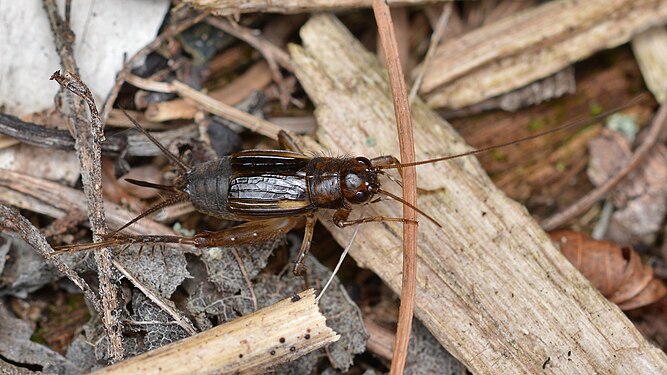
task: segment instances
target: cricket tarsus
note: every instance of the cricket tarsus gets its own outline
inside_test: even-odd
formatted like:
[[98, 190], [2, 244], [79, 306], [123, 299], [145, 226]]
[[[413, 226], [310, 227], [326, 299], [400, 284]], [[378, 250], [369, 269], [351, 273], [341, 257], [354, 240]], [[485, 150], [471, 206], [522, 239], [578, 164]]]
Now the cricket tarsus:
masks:
[[[165, 244], [183, 244], [199, 248], [253, 244], [272, 239], [293, 229], [301, 216], [306, 218], [305, 234], [293, 270], [298, 276], [304, 269], [304, 260], [309, 251], [318, 210], [333, 210], [332, 221], [340, 227], [373, 222], [407, 222], [403, 217], [374, 216], [349, 219], [354, 207], [379, 201], [383, 196], [395, 200], [414, 209], [421, 215], [439, 227], [439, 223], [432, 217], [395, 195], [381, 188], [380, 176], [388, 176], [384, 170], [401, 168], [426, 164], [482, 153], [596, 121], [612, 113], [645, 99], [639, 96], [620, 108], [606, 112], [586, 121], [572, 122], [551, 130], [513, 141], [460, 154], [410, 163], [403, 163], [389, 155], [368, 159], [364, 157], [310, 157], [305, 155], [287, 133], [281, 131], [279, 135], [280, 144], [288, 150], [248, 150], [190, 167], [160, 143], [125, 112], [134, 126], [158, 147], [180, 171], [171, 186], [129, 179], [130, 183], [167, 192], [172, 195], [131, 220], [113, 233], [101, 236], [102, 242], [62, 246], [55, 254], [98, 249], [103, 247], [132, 244], [150, 245]], [[166, 206], [188, 200], [200, 212], [231, 221], [245, 221], [241, 225], [220, 231], [198, 233], [194, 236], [127, 235], [118, 232]], [[377, 194], [381, 198], [373, 199]]]

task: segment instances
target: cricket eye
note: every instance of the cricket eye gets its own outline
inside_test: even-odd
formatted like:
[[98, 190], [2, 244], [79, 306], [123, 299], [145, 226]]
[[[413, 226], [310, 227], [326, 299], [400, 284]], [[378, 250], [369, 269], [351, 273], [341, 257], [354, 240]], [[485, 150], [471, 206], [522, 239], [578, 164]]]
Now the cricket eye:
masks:
[[367, 182], [356, 173], [352, 172], [345, 176], [342, 188], [345, 199], [352, 204], [361, 204], [367, 202], [372, 197], [373, 193], [370, 184]]

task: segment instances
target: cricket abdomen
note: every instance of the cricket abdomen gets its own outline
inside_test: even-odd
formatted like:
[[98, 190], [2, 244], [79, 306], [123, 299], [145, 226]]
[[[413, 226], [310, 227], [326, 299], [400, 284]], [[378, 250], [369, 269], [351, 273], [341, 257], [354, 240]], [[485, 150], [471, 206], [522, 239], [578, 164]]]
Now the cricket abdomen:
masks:
[[199, 211], [214, 216], [232, 220], [237, 218], [229, 212], [228, 205], [228, 197], [230, 182], [232, 175], [232, 170], [229, 156], [218, 159], [194, 166], [185, 177], [185, 186], [184, 191], [189, 195], [191, 203]]

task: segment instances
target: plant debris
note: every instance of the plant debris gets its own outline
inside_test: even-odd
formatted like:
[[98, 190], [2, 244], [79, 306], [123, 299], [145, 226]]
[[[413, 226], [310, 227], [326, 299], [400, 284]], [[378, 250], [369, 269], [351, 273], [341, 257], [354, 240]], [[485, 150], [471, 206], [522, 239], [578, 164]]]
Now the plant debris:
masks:
[[[665, 113], [664, 87], [667, 6], [659, 0], [615, 0], [604, 6], [573, 1], [491, 0], [429, 4], [416, 0], [392, 3], [392, 27], [385, 18], [379, 30], [371, 10], [361, 2], [250, 2], [241, 8], [235, 2], [189, 0], [178, 4], [158, 1], [142, 26], [123, 35], [107, 32], [118, 16], [103, 7], [68, 2], [61, 10], [54, 0], [42, 1], [50, 25], [48, 53], [28, 44], [0, 66], [27, 75], [30, 67], [14, 66], [29, 56], [51, 56], [48, 66], [62, 65], [53, 77], [63, 87], [48, 109], [41, 95], [32, 102], [25, 92], [37, 79], [45, 93], [58, 86], [47, 79], [54, 69], [21, 83], [10, 76], [0, 94], [0, 151], [0, 372], [77, 374], [94, 371], [238, 319], [311, 288], [319, 291], [326, 282], [351, 231], [334, 227], [329, 211], [320, 216], [302, 277], [291, 272], [304, 230], [300, 221], [289, 234], [244, 246], [200, 248], [178, 244], [122, 244], [105, 250], [53, 255], [53, 247], [90, 243], [171, 197], [169, 187], [181, 177], [165, 154], [132, 125], [125, 112], [189, 167], [247, 149], [278, 149], [277, 131], [288, 130], [308, 157], [346, 155], [373, 157], [398, 152], [393, 103], [387, 76], [383, 60], [401, 62], [414, 128], [417, 161], [494, 146], [547, 132], [573, 120], [581, 125], [476, 155], [500, 193], [472, 156], [418, 167], [418, 207], [439, 221], [441, 229], [419, 216], [415, 317], [404, 373], [537, 372], [552, 368], [584, 373], [622, 366], [646, 373], [665, 366], [663, 356], [644, 341], [618, 309], [593, 290], [580, 273], [610, 301], [618, 305], [647, 339], [667, 349], [666, 299], [667, 151], [661, 129]], [[278, 373], [384, 373], [394, 369], [394, 345], [401, 284], [401, 228], [395, 223], [371, 223], [361, 226], [348, 258], [318, 305], [340, 340], [272, 370]], [[197, 212], [190, 201], [163, 208], [120, 231], [124, 235], [184, 236], [226, 230], [240, 224]], [[379, 215], [402, 218], [402, 204], [387, 199], [353, 211], [351, 218]], [[100, 79], [90, 78], [91, 47], [106, 56]], [[564, 229], [550, 234], [562, 253], [555, 250], [535, 221]], [[394, 32], [399, 45], [387, 57], [379, 42]], [[16, 50], [20, 28], [7, 21], [9, 45]], [[613, 111], [614, 128], [605, 127], [601, 114]], [[618, 342], [638, 348], [633, 353], [617, 352]], [[130, 182], [138, 180], [164, 187], [153, 190]], [[80, 29], [81, 14], [89, 14], [88, 28]], [[398, 195], [399, 187], [388, 181], [382, 186]], [[504, 194], [528, 207], [531, 218]], [[391, 170], [385, 178], [399, 179], [402, 174]], [[290, 337], [276, 346], [287, 351]], [[22, 9], [8, 3], [0, 9]], [[453, 134], [448, 119], [463, 138]]]

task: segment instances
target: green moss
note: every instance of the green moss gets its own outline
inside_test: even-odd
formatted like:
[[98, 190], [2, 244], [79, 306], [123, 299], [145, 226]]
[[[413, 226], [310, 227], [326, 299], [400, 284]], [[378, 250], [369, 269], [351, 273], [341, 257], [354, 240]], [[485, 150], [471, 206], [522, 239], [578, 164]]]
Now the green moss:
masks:
[[589, 109], [590, 113], [592, 116], [596, 116], [602, 113], [604, 109], [599, 103], [593, 102], [590, 104], [589, 105]]
[[566, 167], [566, 164], [563, 162], [562, 161], [558, 161], [555, 166], [556, 170], [561, 173], [565, 171]]
[[496, 161], [503, 162], [507, 161], [508, 157], [507, 156], [502, 150], [498, 149], [495, 149], [490, 152], [490, 156]]
[[544, 127], [544, 123], [543, 122], [541, 119], [540, 119], [535, 118], [531, 119], [528, 125], [529, 130], [533, 131], [538, 130]]

